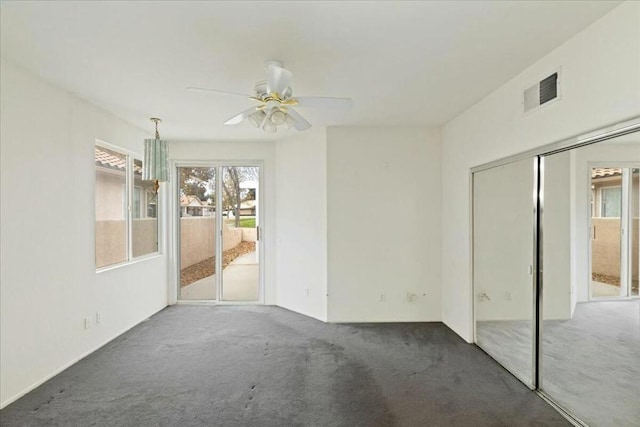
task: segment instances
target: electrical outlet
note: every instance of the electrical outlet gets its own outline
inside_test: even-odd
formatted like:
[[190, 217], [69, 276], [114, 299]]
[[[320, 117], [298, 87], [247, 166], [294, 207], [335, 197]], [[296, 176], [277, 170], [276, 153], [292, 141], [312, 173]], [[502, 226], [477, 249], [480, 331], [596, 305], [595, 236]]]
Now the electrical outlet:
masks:
[[100, 312], [96, 312], [96, 324], [100, 324], [102, 321], [102, 313]]
[[505, 291], [505, 297], [507, 301], [511, 301], [512, 299], [511, 293], [507, 291], [506, 293]]
[[417, 299], [417, 295], [414, 293], [407, 293], [407, 301], [409, 302], [413, 302]]
[[89, 317], [85, 317], [84, 320], [84, 329], [86, 330], [90, 328], [91, 322], [90, 318]]
[[379, 296], [379, 302], [384, 302], [385, 298], [384, 294], [382, 292]]

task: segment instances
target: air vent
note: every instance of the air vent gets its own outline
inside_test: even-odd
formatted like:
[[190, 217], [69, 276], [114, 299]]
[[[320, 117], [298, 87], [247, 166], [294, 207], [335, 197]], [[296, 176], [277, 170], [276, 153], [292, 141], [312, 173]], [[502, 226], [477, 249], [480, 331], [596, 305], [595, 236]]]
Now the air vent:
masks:
[[557, 71], [524, 91], [524, 111], [525, 113], [537, 108], [548, 102], [558, 98], [559, 94], [558, 87], [558, 83], [559, 75]]

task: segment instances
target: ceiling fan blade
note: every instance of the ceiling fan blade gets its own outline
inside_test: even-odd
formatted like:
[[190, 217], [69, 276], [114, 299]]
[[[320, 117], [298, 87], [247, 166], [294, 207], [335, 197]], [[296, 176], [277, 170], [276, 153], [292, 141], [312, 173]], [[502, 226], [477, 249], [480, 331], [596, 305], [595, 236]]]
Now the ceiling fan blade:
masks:
[[347, 111], [351, 109], [353, 104], [352, 99], [348, 98], [319, 97], [305, 96], [295, 97], [298, 107], [304, 107], [321, 108], [338, 110]]
[[293, 126], [296, 130], [300, 131], [308, 129], [311, 127], [311, 124], [302, 116], [293, 109], [288, 107], [287, 111], [288, 115], [289, 115], [295, 120], [295, 124]]
[[232, 92], [218, 90], [206, 88], [196, 87], [187, 87], [186, 89], [190, 91], [198, 92], [213, 93], [228, 95], [241, 96], [247, 98], [251, 97], [250, 96], [250, 95]]
[[269, 94], [274, 92], [280, 95], [282, 95], [289, 86], [291, 81], [292, 76], [291, 72], [285, 69], [272, 64], [268, 66], [267, 73], [267, 91]]
[[251, 108], [246, 110], [231, 118], [224, 123], [226, 125], [235, 125], [240, 123], [249, 116], [257, 111], [257, 107], [253, 107]]

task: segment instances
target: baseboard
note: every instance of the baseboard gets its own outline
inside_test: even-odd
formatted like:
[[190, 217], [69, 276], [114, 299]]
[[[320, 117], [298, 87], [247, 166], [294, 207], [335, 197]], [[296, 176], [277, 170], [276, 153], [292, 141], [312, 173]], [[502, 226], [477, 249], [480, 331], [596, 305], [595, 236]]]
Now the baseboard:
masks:
[[442, 320], [436, 319], [419, 319], [415, 320], [411, 319], [373, 319], [375, 320], [367, 319], [366, 320], [360, 319], [339, 318], [337, 319], [331, 319], [327, 321], [327, 323], [338, 324], [345, 323], [350, 323], [354, 324], [361, 323], [443, 323]]

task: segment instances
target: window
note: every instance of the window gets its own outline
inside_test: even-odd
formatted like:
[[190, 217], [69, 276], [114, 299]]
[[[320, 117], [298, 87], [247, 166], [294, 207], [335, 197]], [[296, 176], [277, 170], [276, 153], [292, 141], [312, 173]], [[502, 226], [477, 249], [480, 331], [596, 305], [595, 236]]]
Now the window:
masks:
[[622, 194], [621, 187], [606, 187], [602, 188], [601, 203], [601, 217], [620, 218], [621, 208]]
[[137, 159], [133, 159], [134, 193], [132, 213], [132, 249], [133, 257], [137, 257], [158, 251], [158, 224], [155, 205], [156, 205], [157, 195], [154, 188], [155, 184], [153, 181], [142, 181], [142, 161]]
[[95, 151], [95, 253], [96, 269], [125, 262], [138, 257], [158, 251], [157, 195], [155, 193], [153, 181], [142, 181], [142, 161], [133, 157], [130, 153], [105, 144], [96, 144]]

